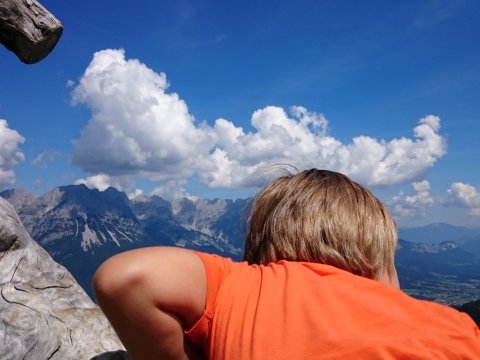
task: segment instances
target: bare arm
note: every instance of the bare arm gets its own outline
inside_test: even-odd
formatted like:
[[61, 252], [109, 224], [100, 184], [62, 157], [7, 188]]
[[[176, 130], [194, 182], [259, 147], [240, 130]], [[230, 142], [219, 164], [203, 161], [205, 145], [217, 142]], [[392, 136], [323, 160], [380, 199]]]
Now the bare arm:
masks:
[[201, 358], [199, 350], [194, 347], [184, 335], [183, 330], [192, 326], [204, 312], [207, 287], [205, 268], [200, 258], [191, 251], [177, 248], [157, 247], [134, 250], [117, 255], [104, 262], [94, 275], [94, 288], [99, 304], [111, 323], [133, 359], [192, 359]]

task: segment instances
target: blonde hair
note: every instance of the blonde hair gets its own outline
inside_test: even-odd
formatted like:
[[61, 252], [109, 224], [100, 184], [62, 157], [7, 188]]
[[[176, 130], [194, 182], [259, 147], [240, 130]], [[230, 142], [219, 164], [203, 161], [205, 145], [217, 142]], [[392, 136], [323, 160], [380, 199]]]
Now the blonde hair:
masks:
[[394, 255], [397, 245], [397, 230], [394, 221], [384, 206], [371, 192], [342, 174], [325, 170], [310, 169], [294, 175], [282, 176], [265, 187], [254, 199], [248, 225], [248, 231], [245, 246], [244, 259], [251, 264], [265, 264], [281, 260], [314, 262], [331, 265], [368, 278], [377, 278], [386, 269], [389, 273], [394, 267]]

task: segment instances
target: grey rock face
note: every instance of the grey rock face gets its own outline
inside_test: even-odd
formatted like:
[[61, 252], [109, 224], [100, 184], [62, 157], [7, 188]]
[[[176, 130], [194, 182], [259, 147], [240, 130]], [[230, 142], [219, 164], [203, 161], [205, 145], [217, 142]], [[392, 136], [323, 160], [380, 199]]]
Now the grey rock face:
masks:
[[245, 233], [245, 216], [249, 200], [201, 199], [193, 200], [185, 198], [175, 200], [170, 203], [156, 195], [149, 197], [142, 196], [130, 200], [131, 208], [150, 237], [158, 240], [166, 245], [183, 247], [220, 254], [224, 256], [229, 256], [237, 260], [241, 258], [243, 247], [243, 241]]
[[247, 228], [247, 218], [251, 201], [250, 199], [239, 199], [235, 200], [225, 199], [200, 199], [193, 201], [185, 198], [180, 200], [176, 200], [172, 202], [172, 207], [175, 220], [180, 224], [187, 229], [193, 230], [214, 238], [218, 248], [234, 258], [238, 259], [242, 254], [244, 245], [244, 240]]
[[57, 263], [36, 243], [29, 236], [11, 205], [0, 197], [0, 358], [5, 360], [24, 359], [129, 359], [121, 343], [101, 311], [91, 300], [66, 269]]
[[130, 208], [126, 195], [112, 188], [102, 192], [89, 189], [83, 185], [62, 186], [40, 196], [35, 196], [22, 189], [3, 191], [0, 195], [5, 198], [13, 205], [26, 229], [33, 238], [53, 257], [55, 261], [68, 268], [76, 280], [87, 292], [93, 299], [93, 292], [91, 288], [91, 281], [93, 274], [100, 264], [109, 257], [120, 252], [144, 246], [156, 245], [157, 243], [150, 240]]

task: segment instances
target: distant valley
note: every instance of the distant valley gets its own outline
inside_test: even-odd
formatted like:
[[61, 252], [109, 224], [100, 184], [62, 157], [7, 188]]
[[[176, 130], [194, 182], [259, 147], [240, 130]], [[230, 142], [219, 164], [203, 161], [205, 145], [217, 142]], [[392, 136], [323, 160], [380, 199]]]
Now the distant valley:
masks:
[[396, 264], [402, 289], [413, 296], [446, 304], [462, 304], [473, 300], [480, 299], [480, 229], [474, 229], [441, 223], [437, 223], [414, 228], [399, 228], [399, 248], [396, 255]]
[[412, 296], [445, 304], [462, 304], [473, 300], [480, 299], [480, 258], [462, 248], [454, 242], [445, 241], [437, 244], [414, 243], [399, 239], [399, 248], [396, 255], [396, 265], [400, 281], [401, 288]]
[[[237, 260], [241, 259], [249, 203], [249, 199], [228, 200], [224, 199], [205, 199], [191, 200], [186, 198], [170, 202], [156, 196], [147, 197], [141, 196], [129, 200], [125, 193], [110, 188], [102, 192], [82, 185], [72, 185], [57, 188], [39, 197], [21, 189], [7, 190], [0, 194], [13, 205], [26, 228], [34, 239], [47, 250], [56, 261], [67, 267], [87, 293], [93, 297], [90, 283], [94, 272], [101, 262], [118, 252], [141, 247], [163, 245], [185, 247], [232, 257]], [[470, 229], [443, 224], [433, 224], [425, 227], [399, 230], [400, 240], [396, 263], [402, 288], [413, 296], [448, 304], [460, 304], [480, 299], [480, 229]]]

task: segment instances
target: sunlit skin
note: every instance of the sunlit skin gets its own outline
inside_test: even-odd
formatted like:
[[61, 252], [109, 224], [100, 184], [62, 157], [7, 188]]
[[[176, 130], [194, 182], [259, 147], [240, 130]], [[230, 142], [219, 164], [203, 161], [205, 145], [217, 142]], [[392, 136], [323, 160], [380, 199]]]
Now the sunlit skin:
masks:
[[95, 293], [99, 304], [133, 359], [202, 359], [200, 351], [194, 347], [184, 335], [184, 329], [190, 328], [204, 312], [207, 285], [205, 268], [200, 258], [191, 251], [176, 248], [156, 247], [135, 250], [116, 255], [105, 262], [97, 271], [93, 281]]

